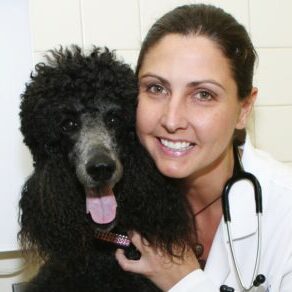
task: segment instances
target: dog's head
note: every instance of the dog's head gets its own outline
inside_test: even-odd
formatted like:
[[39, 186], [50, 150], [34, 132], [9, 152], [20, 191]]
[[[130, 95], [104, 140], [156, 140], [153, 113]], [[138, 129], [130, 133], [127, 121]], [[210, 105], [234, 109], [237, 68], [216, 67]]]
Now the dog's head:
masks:
[[57, 152], [68, 153], [76, 142], [76, 136], [83, 127], [84, 118], [81, 114], [95, 115], [100, 114], [98, 128], [104, 128], [110, 132], [115, 131], [115, 136], [126, 127], [134, 128], [134, 120], [137, 92], [137, 87], [135, 75], [129, 66], [117, 60], [114, 54], [107, 49], [94, 48], [88, 55], [84, 55], [78, 46], [73, 45], [71, 49], [62, 49], [51, 51], [47, 56], [48, 64], [40, 63], [36, 66], [36, 70], [31, 76], [31, 81], [26, 85], [26, 89], [22, 96], [20, 109], [21, 127], [25, 143], [31, 150], [35, 163], [42, 162]]
[[137, 92], [137, 85], [135, 75], [128, 65], [124, 64], [116, 59], [114, 54], [106, 49], [94, 48], [88, 55], [84, 55], [79, 47], [75, 46], [70, 49], [52, 51], [48, 58], [48, 64], [39, 63], [22, 97], [20, 117], [21, 117], [21, 130], [24, 136], [24, 141], [30, 149], [34, 160], [35, 166], [44, 164], [53, 159], [65, 160], [78, 182], [84, 189], [86, 194], [87, 210], [94, 222], [109, 228], [115, 217], [116, 202], [112, 189], [122, 176], [122, 164], [123, 154], [128, 151], [120, 147], [130, 143], [131, 136], [135, 130], [135, 112]]

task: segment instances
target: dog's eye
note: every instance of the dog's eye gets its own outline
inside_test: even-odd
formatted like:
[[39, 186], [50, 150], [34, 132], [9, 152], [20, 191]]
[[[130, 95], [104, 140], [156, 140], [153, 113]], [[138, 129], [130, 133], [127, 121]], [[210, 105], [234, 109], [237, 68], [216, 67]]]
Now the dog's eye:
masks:
[[105, 122], [108, 127], [113, 127], [117, 126], [122, 122], [122, 118], [120, 114], [118, 113], [109, 113], [106, 117]]
[[61, 128], [63, 132], [67, 133], [75, 131], [77, 129], [79, 125], [78, 124], [75, 120], [71, 119], [68, 119], [64, 120], [61, 124]]

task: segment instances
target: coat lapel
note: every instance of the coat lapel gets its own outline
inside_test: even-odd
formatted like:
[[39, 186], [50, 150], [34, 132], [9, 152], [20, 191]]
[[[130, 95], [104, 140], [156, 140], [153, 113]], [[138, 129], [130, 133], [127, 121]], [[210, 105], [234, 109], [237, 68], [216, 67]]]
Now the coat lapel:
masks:
[[230, 209], [231, 217], [231, 223], [232, 237], [233, 241], [241, 239], [256, 233], [257, 229], [257, 220], [255, 203], [254, 190], [252, 185], [248, 180], [244, 180], [235, 184], [230, 191], [229, 200]]
[[205, 271], [214, 282], [215, 285], [219, 287], [224, 283], [230, 272], [230, 268], [228, 260], [228, 255], [226, 247], [226, 241], [224, 237], [224, 230], [223, 232], [224, 224], [222, 219], [218, 228], [211, 248], [205, 268]]

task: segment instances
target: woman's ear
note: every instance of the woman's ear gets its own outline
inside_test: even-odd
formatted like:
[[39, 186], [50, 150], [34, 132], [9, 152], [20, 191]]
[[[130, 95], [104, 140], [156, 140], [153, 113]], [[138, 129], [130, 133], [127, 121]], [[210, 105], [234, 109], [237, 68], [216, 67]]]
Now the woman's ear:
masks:
[[255, 87], [253, 87], [251, 92], [249, 96], [247, 97], [242, 101], [241, 102], [241, 106], [240, 113], [237, 124], [236, 125], [236, 129], [242, 129], [246, 128], [249, 116], [255, 103], [257, 97], [258, 89]]

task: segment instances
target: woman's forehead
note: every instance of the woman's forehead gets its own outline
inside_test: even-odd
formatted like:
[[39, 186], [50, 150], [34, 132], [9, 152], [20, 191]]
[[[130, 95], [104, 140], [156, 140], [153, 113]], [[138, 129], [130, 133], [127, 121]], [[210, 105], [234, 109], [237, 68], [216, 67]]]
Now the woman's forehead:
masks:
[[188, 76], [192, 79], [218, 79], [218, 82], [223, 82], [227, 78], [232, 78], [232, 74], [229, 61], [215, 42], [206, 37], [192, 35], [186, 36], [175, 34], [170, 34], [161, 39], [161, 41], [151, 48], [149, 50], [145, 56], [139, 74], [140, 79], [144, 74], [156, 74], [167, 79], [172, 77], [175, 79]]

